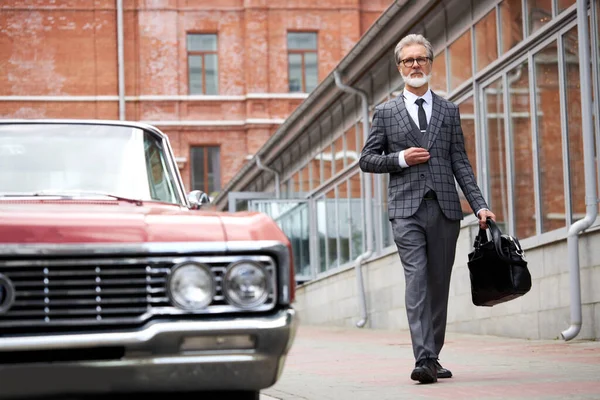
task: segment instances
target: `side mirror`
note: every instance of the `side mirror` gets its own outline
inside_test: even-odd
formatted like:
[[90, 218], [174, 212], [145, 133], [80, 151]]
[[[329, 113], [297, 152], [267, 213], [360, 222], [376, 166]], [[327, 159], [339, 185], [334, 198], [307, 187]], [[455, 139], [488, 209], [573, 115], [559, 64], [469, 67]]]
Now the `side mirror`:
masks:
[[206, 193], [200, 190], [194, 190], [189, 193], [187, 197], [192, 209], [200, 209], [203, 205], [208, 204], [210, 203], [210, 199]]

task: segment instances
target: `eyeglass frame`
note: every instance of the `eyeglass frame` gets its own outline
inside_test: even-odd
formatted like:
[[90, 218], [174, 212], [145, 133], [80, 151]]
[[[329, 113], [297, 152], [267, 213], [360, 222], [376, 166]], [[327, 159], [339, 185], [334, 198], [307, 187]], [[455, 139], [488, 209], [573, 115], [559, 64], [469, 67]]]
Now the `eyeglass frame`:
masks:
[[[427, 62], [432, 62], [433, 60], [432, 58], [428, 57], [418, 57], [416, 58], [409, 58], [401, 60], [400, 61], [404, 67], [408, 68], [412, 68], [413, 66], [416, 61], [419, 66], [423, 66], [427, 65]], [[425, 63], [421, 64], [420, 65], [419, 60], [422, 59], [426, 60]], [[412, 61], [410, 65], [406, 65], [407, 60], [408, 61]]]

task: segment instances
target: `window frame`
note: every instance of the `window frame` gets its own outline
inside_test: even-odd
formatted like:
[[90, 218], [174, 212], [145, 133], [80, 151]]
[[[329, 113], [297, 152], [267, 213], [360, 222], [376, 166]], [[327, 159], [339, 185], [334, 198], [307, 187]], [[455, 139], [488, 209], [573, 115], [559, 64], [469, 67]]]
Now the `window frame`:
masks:
[[[219, 175], [221, 174], [221, 169], [222, 165], [221, 160], [221, 145], [217, 144], [199, 144], [197, 145], [190, 145], [190, 170], [191, 190], [201, 190], [207, 194], [214, 192], [219, 192], [222, 188], [216, 188], [212, 192], [210, 191], [208, 173], [209, 175], [209, 151], [211, 148], [215, 148], [219, 149]], [[204, 162], [202, 166], [203, 172], [204, 188], [197, 188], [195, 184], [195, 170], [194, 159], [193, 155], [194, 149], [203, 149]], [[221, 176], [219, 176], [219, 182], [219, 186], [221, 186]]]
[[[307, 72], [306, 68], [305, 57], [306, 53], [314, 53], [316, 57], [317, 73], [317, 86], [319, 78], [318, 76], [319, 68], [319, 54], [318, 31], [306, 30], [308, 31], [298, 30], [291, 30], [286, 32], [287, 63], [288, 61], [288, 91], [291, 93], [308, 93], [306, 87], [306, 82]], [[290, 68], [289, 59], [291, 54], [300, 54], [302, 61], [301, 65], [302, 81], [302, 87], [300, 92], [292, 92], [289, 87], [290, 79]], [[289, 34], [299, 34], [314, 34], [316, 37], [316, 47], [313, 49], [289, 49]]]
[[[218, 32], [195, 32], [191, 31], [186, 33], [186, 62], [188, 85], [188, 95], [207, 95], [206, 90], [207, 90], [206, 79], [206, 67], [205, 56], [212, 54], [216, 55], [217, 63], [216, 74], [215, 78], [217, 83], [217, 89], [215, 95], [219, 94], [219, 57], [219, 38]], [[188, 39], [191, 35], [212, 35], [216, 36], [216, 50], [212, 51], [192, 51], [187, 48]], [[190, 56], [200, 56], [202, 60], [201, 76], [202, 86], [201, 93], [191, 93], [190, 69], [189, 62]]]

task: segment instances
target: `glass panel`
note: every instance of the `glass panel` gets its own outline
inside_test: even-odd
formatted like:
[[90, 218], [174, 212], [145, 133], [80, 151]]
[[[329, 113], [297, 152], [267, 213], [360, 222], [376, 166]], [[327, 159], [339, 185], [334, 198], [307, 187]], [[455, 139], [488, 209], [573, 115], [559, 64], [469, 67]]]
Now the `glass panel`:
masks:
[[345, 165], [345, 160], [344, 141], [344, 137], [342, 134], [334, 143], [334, 149], [335, 151], [334, 156], [335, 164], [335, 168], [336, 174], [340, 172], [344, 169]]
[[294, 177], [290, 177], [290, 179], [288, 179], [286, 186], [286, 197], [287, 199], [291, 199], [295, 197], [293, 192], [294, 184]]
[[301, 169], [300, 174], [300, 183], [299, 185], [300, 193], [303, 197], [304, 196], [308, 193], [309, 189], [310, 182], [309, 181], [310, 177], [309, 173], [309, 169], [308, 165]]
[[363, 211], [361, 194], [362, 190], [361, 185], [360, 174], [357, 173], [349, 178], [348, 185], [348, 190], [350, 202], [350, 207], [349, 220], [351, 232], [351, 259], [355, 259], [364, 252], [364, 237], [363, 218], [360, 216], [364, 215]]
[[489, 174], [489, 180], [490, 206], [496, 216], [500, 229], [504, 231], [507, 230], [508, 212], [508, 204], [506, 151], [505, 140], [503, 90], [502, 80], [499, 79], [483, 90], [484, 101], [485, 101], [487, 143], [488, 153], [487, 161]]
[[445, 52], [443, 51], [435, 56], [432, 65], [432, 75], [430, 84], [431, 90], [443, 96], [447, 95], [447, 84], [446, 65]]
[[206, 190], [204, 179], [204, 147], [191, 147], [191, 158], [192, 180], [192, 190]]
[[320, 186], [321, 182], [321, 172], [320, 164], [321, 166], [320, 158], [320, 154], [319, 154], [311, 161], [309, 173], [310, 171], [310, 178], [309, 182], [310, 184], [310, 189], [311, 191]]
[[187, 34], [187, 51], [217, 51], [217, 34]]
[[300, 220], [300, 224], [301, 230], [300, 229], [301, 244], [300, 248], [301, 254], [298, 273], [308, 277], [311, 275], [310, 264], [310, 245], [309, 222], [309, 214], [308, 203], [301, 208]]
[[[475, 118], [473, 97], [471, 96], [458, 105], [460, 114], [466, 151], [476, 178], [477, 176], [476, 144], [475, 131]], [[461, 208], [464, 216], [471, 215], [473, 212], [460, 187], [458, 191], [461, 203]]]
[[301, 188], [301, 182], [302, 178], [301, 175], [301, 171], [298, 171], [294, 176], [294, 192], [296, 197], [298, 197], [302, 191]]
[[196, 55], [192, 55], [188, 57], [188, 69], [189, 79], [188, 77], [189, 85], [189, 94], [203, 94], [202, 79], [202, 56]]
[[538, 30], [546, 24], [552, 19], [552, 0], [527, 0], [528, 8], [529, 30], [529, 34], [533, 33]]
[[531, 132], [531, 120], [528, 63], [524, 63], [508, 72], [508, 80], [510, 100], [510, 128], [512, 139], [513, 177], [513, 184], [515, 233], [518, 238], [533, 237], [536, 233], [535, 217], [536, 213], [535, 202], [535, 191], [533, 161], [533, 152]]
[[310, 33], [292, 32], [288, 32], [288, 50], [317, 50], [317, 33]]
[[358, 160], [361, 149], [361, 145], [357, 143], [356, 130], [354, 124], [345, 132], [346, 150], [346, 156], [348, 165]]
[[335, 189], [332, 189], [325, 193], [326, 201], [326, 213], [325, 217], [326, 221], [327, 249], [327, 262], [328, 270], [339, 266], [337, 239], [337, 227], [336, 202]]
[[305, 254], [306, 248], [305, 244], [303, 243], [304, 239], [307, 235], [306, 232], [308, 228], [307, 220], [303, 219], [303, 214], [306, 214], [308, 206], [305, 202], [304, 204], [300, 204], [283, 216], [279, 222], [282, 229], [291, 242], [295, 269], [295, 274], [306, 276], [310, 275], [310, 265]]
[[319, 272], [325, 272], [327, 268], [327, 212], [326, 205], [327, 205], [325, 197], [322, 196], [315, 202], [317, 210], [317, 227], [319, 246]]
[[220, 147], [208, 147], [208, 191], [210, 196], [214, 196], [221, 188], [220, 165]]
[[337, 204], [338, 210], [337, 216], [340, 242], [340, 258], [339, 263], [342, 265], [350, 261], [350, 218], [348, 185], [347, 182], [342, 182], [338, 187], [338, 200]]
[[308, 246], [309, 237], [308, 202], [286, 201], [260, 200], [251, 200], [248, 208], [249, 210], [262, 212], [274, 219], [283, 232], [289, 239], [291, 244], [297, 281], [304, 282], [310, 278], [311, 272], [310, 267], [309, 244]]
[[205, 64], [206, 94], [211, 95], [218, 94], [218, 60], [216, 54], [208, 54], [204, 56], [206, 65]]
[[502, 41], [502, 52], [504, 53], [511, 49], [523, 40], [523, 33], [522, 0], [504, 0], [500, 5], [500, 13], [502, 24], [501, 23]]
[[337, 152], [336, 143], [332, 143], [329, 148], [330, 149], [330, 153], [329, 158], [330, 158], [329, 165], [331, 169], [331, 177], [336, 176], [334, 175], [338, 172], [336, 162], [336, 154]]
[[[358, 137], [359, 143], [359, 147], [362, 152], [362, 148], [367, 138], [363, 136], [363, 128], [362, 119], [356, 123], [357, 139]], [[370, 117], [372, 121], [372, 118], [373, 114], [371, 113], [370, 112]]]
[[322, 177], [322, 183], [326, 182], [328, 180], [332, 177], [332, 164], [331, 145], [330, 145], [325, 148], [325, 150], [321, 153], [322, 169], [323, 172]]
[[576, 0], [558, 0], [558, 13], [560, 13], [572, 5], [576, 3]]
[[480, 21], [475, 25], [476, 55], [476, 66], [478, 72], [498, 58], [497, 34], [496, 19], [496, 10], [494, 9], [489, 13]]
[[450, 90], [453, 90], [472, 77], [472, 60], [471, 37], [471, 33], [469, 29], [458, 39], [449, 46], [450, 64]]
[[288, 179], [286, 187], [287, 191], [287, 198], [293, 198], [294, 196], [295, 180], [295, 176], [293, 176]]
[[567, 110], [567, 124], [569, 155], [570, 198], [571, 202], [573, 221], [578, 220], [584, 217], [586, 212], [585, 197], [585, 191], [583, 143], [581, 112], [581, 101], [579, 68], [578, 37], [577, 27], [575, 27], [563, 36], [565, 69], [567, 88], [566, 90], [567, 100], [566, 106]]
[[536, 76], [537, 117], [539, 164], [542, 212], [542, 233], [566, 226], [562, 151], [561, 147], [560, 98], [558, 80], [559, 80], [556, 42], [553, 42], [534, 56]]
[[306, 72], [306, 92], [310, 92], [315, 89], [318, 83], [318, 72], [317, 57], [317, 53], [305, 53], [304, 57]]
[[289, 72], [289, 92], [302, 92], [303, 90], [302, 62], [302, 54], [288, 54]]

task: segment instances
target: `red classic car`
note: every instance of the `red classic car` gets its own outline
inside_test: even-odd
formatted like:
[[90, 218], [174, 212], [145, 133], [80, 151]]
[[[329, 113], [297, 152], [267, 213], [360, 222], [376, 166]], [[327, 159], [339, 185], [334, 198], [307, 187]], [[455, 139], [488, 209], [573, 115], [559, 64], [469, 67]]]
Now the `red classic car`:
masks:
[[211, 390], [221, 398], [257, 399], [259, 391], [274, 384], [281, 373], [287, 353], [293, 341], [297, 320], [291, 306], [294, 296], [294, 279], [290, 242], [269, 216], [255, 212], [221, 213], [204, 210], [207, 196], [197, 190], [186, 195], [167, 136], [149, 125], [116, 121], [43, 120], [5, 121], [0, 121], [0, 399], [46, 395], [130, 393], [203, 392], [204, 399]]

